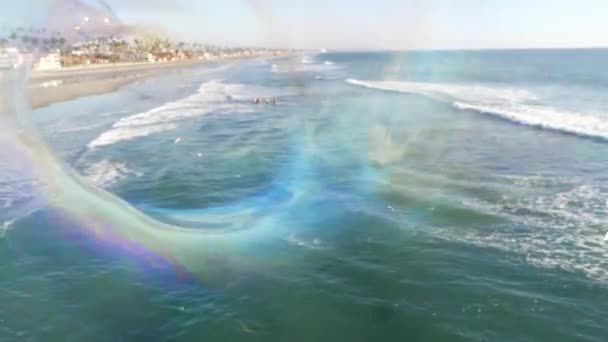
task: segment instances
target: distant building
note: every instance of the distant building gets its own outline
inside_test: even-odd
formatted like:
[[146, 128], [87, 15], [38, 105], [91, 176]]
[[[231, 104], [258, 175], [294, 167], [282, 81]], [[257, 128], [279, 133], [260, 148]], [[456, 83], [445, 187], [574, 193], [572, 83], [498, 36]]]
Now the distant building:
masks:
[[0, 50], [0, 70], [5, 69], [12, 69], [16, 68], [23, 63], [23, 59], [17, 48], [5, 48]]
[[148, 62], [152, 63], [159, 62], [175, 61], [177, 60], [175, 55], [171, 52], [158, 52], [154, 53], [149, 53], [148, 56]]
[[38, 63], [36, 64], [35, 68], [39, 70], [47, 70], [60, 69], [62, 65], [61, 64], [61, 55], [58, 50], [54, 52], [49, 53], [46, 55], [41, 57]]
[[61, 59], [62, 67], [69, 67], [80, 66], [85, 63], [85, 59], [82, 53], [73, 53], [72, 51], [72, 54], [63, 54], [61, 55]]

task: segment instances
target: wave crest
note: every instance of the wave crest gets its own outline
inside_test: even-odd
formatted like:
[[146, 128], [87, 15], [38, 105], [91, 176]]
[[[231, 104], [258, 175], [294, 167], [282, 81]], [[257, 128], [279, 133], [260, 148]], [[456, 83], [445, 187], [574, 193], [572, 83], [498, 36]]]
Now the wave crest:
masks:
[[225, 83], [219, 80], [214, 80], [202, 84], [196, 93], [176, 101], [170, 102], [150, 110], [123, 118], [114, 123], [111, 129], [104, 132], [88, 144], [89, 148], [101, 147], [170, 130], [177, 128], [179, 122], [215, 112], [246, 112], [254, 110], [249, 100], [254, 97], [273, 97], [277, 95], [271, 88], [241, 84], [235, 84]]
[[516, 123], [549, 129], [566, 133], [608, 140], [608, 117], [603, 115], [564, 110], [539, 103], [537, 97], [529, 91], [522, 89], [505, 88], [477, 85], [450, 84], [397, 81], [364, 81], [348, 78], [347, 83], [366, 88], [422, 95], [436, 100], [449, 102], [456, 108], [460, 110], [470, 110], [499, 117]]

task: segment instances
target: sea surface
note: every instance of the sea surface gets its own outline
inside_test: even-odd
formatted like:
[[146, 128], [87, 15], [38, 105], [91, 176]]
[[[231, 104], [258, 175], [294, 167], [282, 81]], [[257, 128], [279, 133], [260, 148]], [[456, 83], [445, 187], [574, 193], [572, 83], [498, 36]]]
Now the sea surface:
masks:
[[[313, 53], [301, 56], [210, 64], [170, 72], [131, 84], [115, 92], [64, 102], [21, 114], [26, 126], [34, 127], [50, 150], [18, 147], [32, 142], [33, 127], [16, 137], [13, 126], [4, 124], [0, 141], [0, 341], [536, 341], [607, 341], [608, 333], [608, 209], [608, 50], [522, 50], [497, 51]], [[276, 99], [277, 103], [252, 103], [255, 98]]]

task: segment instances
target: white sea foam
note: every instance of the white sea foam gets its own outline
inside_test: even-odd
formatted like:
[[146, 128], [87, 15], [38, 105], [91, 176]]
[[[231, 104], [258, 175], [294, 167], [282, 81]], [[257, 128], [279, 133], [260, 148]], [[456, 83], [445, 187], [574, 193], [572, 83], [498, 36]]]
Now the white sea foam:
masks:
[[292, 72], [296, 73], [313, 72], [325, 72], [333, 70], [337, 68], [336, 65], [316, 64], [306, 64], [302, 65], [277, 65], [271, 68], [272, 73], [288, 73]]
[[318, 250], [327, 248], [320, 239], [316, 238], [312, 239], [313, 240], [302, 239], [297, 236], [294, 234], [290, 234], [286, 239], [287, 242], [296, 246], [309, 249]]
[[150, 135], [152, 134], [170, 130], [177, 128], [178, 124], [163, 124], [159, 125], [153, 125], [134, 127], [116, 127], [105, 132], [88, 144], [89, 148], [101, 147], [113, 144], [122, 141], [129, 140]]
[[236, 100], [242, 100], [249, 99], [253, 93], [251, 90], [247, 90], [245, 85], [239, 84], [226, 84], [219, 81], [211, 81], [202, 84], [196, 93], [180, 100], [168, 103], [148, 111], [124, 118], [115, 123], [113, 127], [127, 127], [140, 126], [165, 123], [178, 121], [196, 116], [203, 115], [213, 111], [222, 110], [242, 110], [250, 107], [239, 103], [229, 103], [229, 98]]
[[[608, 246], [603, 242], [608, 214], [608, 193], [595, 185], [572, 179], [538, 179], [542, 177], [510, 177], [506, 180], [515, 186], [513, 193], [503, 197], [501, 201], [493, 203], [467, 198], [462, 198], [461, 205], [479, 212], [503, 217], [514, 223], [519, 224], [526, 229], [513, 229], [513, 224], [485, 229], [460, 229], [442, 228], [435, 231], [438, 237], [486, 248], [493, 248], [519, 256], [532, 265], [544, 268], [555, 268], [583, 274], [590, 278], [608, 282]], [[529, 191], [531, 186], [535, 195], [520, 195]], [[557, 188], [565, 189], [559, 193], [553, 190]], [[549, 183], [557, 186], [546, 187]]]
[[608, 139], [608, 116], [594, 113], [586, 113], [564, 110], [540, 103], [535, 95], [527, 90], [504, 88], [490, 86], [432, 83], [396, 81], [365, 81], [349, 79], [348, 83], [363, 87], [382, 90], [423, 95], [435, 99], [449, 102], [456, 108], [464, 110], [471, 110], [500, 117], [516, 123], [544, 128], [578, 135]]
[[338, 65], [331, 61], [325, 61], [321, 62], [313, 57], [308, 56], [304, 56], [298, 63], [289, 63], [289, 62], [278, 64], [271, 64], [271, 71], [274, 73], [288, 73], [293, 72], [297, 73], [304, 72], [325, 72], [333, 70], [338, 69]]
[[14, 225], [14, 223], [38, 210], [43, 204], [36, 190], [44, 186], [29, 175], [21, 169], [16, 170], [11, 167], [7, 168], [0, 165], [0, 234], [0, 238], [4, 236]]
[[248, 101], [254, 97], [273, 97], [278, 95], [275, 90], [264, 87], [240, 84], [229, 84], [216, 80], [202, 84], [196, 93], [180, 100], [168, 103], [145, 112], [126, 117], [119, 120], [110, 129], [88, 144], [89, 148], [100, 147], [161, 132], [175, 129], [179, 122], [214, 112], [247, 112], [255, 109]]
[[9, 209], [23, 204], [31, 200], [34, 196], [34, 189], [40, 185], [29, 172], [22, 169], [25, 167], [18, 164], [14, 165], [3, 165], [0, 162], [0, 209]]
[[550, 129], [578, 135], [608, 139], [608, 118], [603, 116], [579, 113], [570, 111], [565, 111], [546, 106], [512, 104], [504, 106], [476, 105], [458, 102], [454, 102], [454, 106], [460, 109], [467, 109], [498, 116], [518, 123]]
[[445, 84], [439, 83], [410, 82], [406, 81], [364, 81], [353, 79], [347, 79], [348, 83], [368, 88], [398, 92], [416, 94], [420, 94], [438, 98], [445, 97], [465, 101], [491, 103], [510, 103], [527, 101], [536, 99], [535, 95], [528, 91], [520, 89], [501, 88], [495, 87], [476, 85]]
[[138, 177], [143, 175], [142, 174], [127, 167], [126, 163], [111, 162], [107, 160], [103, 160], [90, 166], [83, 172], [85, 178], [92, 184], [102, 187], [107, 187], [129, 176], [134, 176]]
[[16, 221], [16, 218], [15, 218], [2, 222], [2, 224], [0, 226], [0, 238], [2, 238], [6, 236], [7, 232], [11, 229], [13, 225]]

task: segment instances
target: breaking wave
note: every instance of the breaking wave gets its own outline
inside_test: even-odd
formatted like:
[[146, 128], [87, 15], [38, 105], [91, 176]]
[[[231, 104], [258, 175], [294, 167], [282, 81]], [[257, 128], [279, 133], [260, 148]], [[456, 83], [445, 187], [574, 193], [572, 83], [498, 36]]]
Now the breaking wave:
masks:
[[83, 173], [84, 177], [88, 182], [97, 186], [104, 187], [110, 186], [123, 179], [130, 176], [141, 177], [142, 173], [133, 170], [127, 167], [126, 163], [112, 162], [107, 160], [103, 160], [88, 167]]
[[217, 80], [213, 80], [202, 84], [196, 93], [182, 99], [164, 104], [151, 110], [123, 118], [114, 123], [111, 129], [104, 132], [88, 144], [89, 148], [101, 147], [132, 139], [143, 137], [153, 134], [175, 129], [180, 122], [211, 113], [222, 112], [228, 113], [233, 112], [245, 112], [254, 110], [250, 102], [252, 97], [267, 97], [276, 96], [276, 92], [269, 88], [242, 84], [230, 84]]
[[437, 100], [449, 102], [456, 108], [462, 110], [470, 110], [499, 117], [520, 124], [554, 130], [566, 133], [595, 138], [608, 139], [608, 116], [599, 114], [570, 111], [540, 103], [535, 95], [527, 90], [476, 85], [433, 83], [398, 81], [364, 81], [348, 78], [347, 82], [353, 85], [374, 89], [421, 95]]

